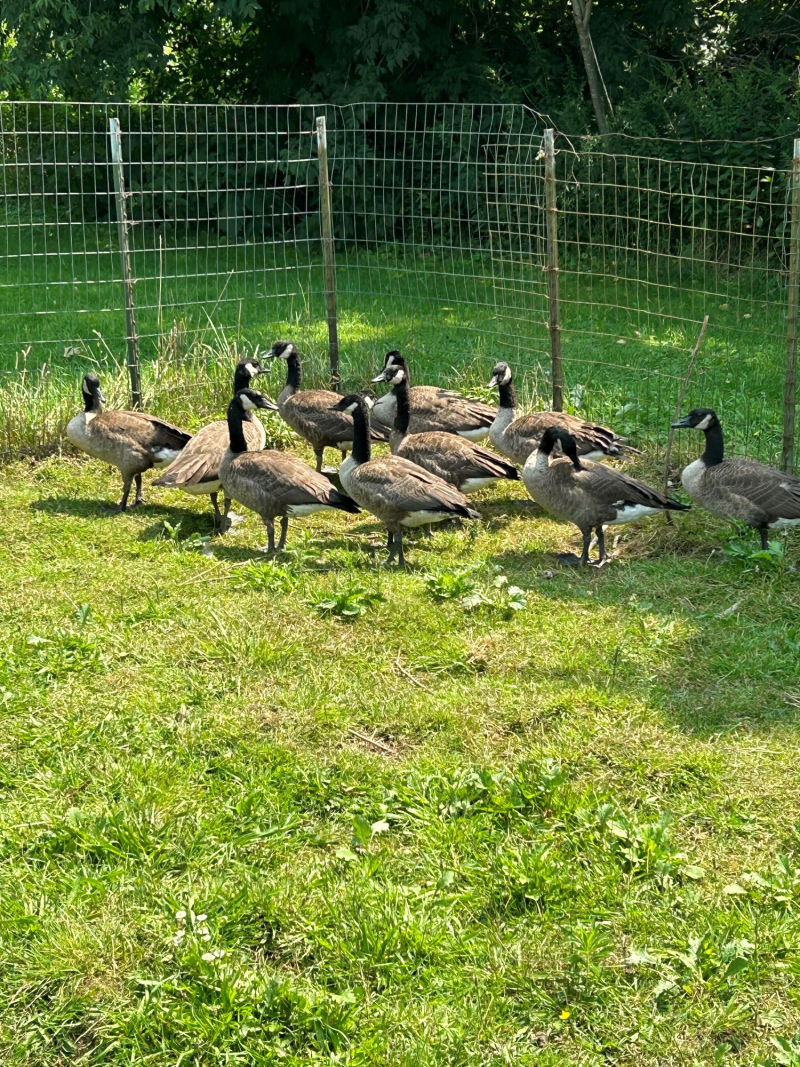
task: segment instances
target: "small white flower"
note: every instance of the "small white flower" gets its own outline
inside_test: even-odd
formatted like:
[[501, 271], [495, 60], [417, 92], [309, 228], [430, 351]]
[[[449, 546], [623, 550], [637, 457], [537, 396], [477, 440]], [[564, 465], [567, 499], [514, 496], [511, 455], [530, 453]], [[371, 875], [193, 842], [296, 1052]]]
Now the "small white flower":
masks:
[[207, 932], [201, 935], [201, 940], [206, 941], [210, 941], [211, 937], [210, 933]]
[[208, 962], [212, 962], [215, 958], [213, 953], [209, 952], [205, 952], [201, 957], [203, 961]]
[[204, 922], [207, 918], [207, 916], [204, 912], [203, 914], [199, 914], [195, 916], [196, 921], [199, 922]]
[[220, 959], [224, 957], [225, 953], [225, 951], [221, 949], [217, 949], [213, 954], [215, 957]]
[[180, 910], [176, 912], [175, 917], [178, 922], [183, 922], [185, 919], [187, 914], [185, 910]]

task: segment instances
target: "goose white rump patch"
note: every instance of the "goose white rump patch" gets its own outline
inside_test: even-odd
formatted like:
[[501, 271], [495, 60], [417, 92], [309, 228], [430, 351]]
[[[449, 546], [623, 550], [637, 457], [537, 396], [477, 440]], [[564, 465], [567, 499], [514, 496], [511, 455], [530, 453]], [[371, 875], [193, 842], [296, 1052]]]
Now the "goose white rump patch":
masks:
[[181, 454], [181, 450], [170, 449], [166, 448], [162, 448], [157, 450], [153, 450], [153, 454], [155, 465], [162, 467], [168, 466], [171, 463]]
[[180, 485], [175, 487], [181, 489], [188, 494], [193, 495], [208, 495], [220, 491], [221, 487], [219, 479], [211, 481], [204, 481], [191, 485]]
[[651, 515], [658, 514], [662, 509], [641, 505], [628, 505], [620, 506], [615, 504], [614, 506], [618, 508], [615, 518], [609, 520], [609, 524], [621, 524]]
[[321, 511], [330, 509], [330, 505], [320, 503], [316, 504], [287, 505], [287, 513], [292, 516], [299, 517], [307, 516]]
[[454, 516], [447, 512], [431, 511], [418, 511], [410, 514], [400, 522], [402, 526], [411, 528], [430, 523], [434, 523], [443, 521]]
[[483, 427], [475, 430], [468, 430], [458, 431], [458, 436], [474, 443], [476, 443], [487, 437], [489, 432], [489, 427]]
[[800, 518], [779, 518], [773, 522], [768, 524], [768, 528], [776, 530], [785, 529], [800, 524]]
[[497, 479], [494, 477], [487, 477], [483, 478], [470, 478], [464, 481], [460, 487], [460, 491], [465, 494], [470, 494], [494, 484]]

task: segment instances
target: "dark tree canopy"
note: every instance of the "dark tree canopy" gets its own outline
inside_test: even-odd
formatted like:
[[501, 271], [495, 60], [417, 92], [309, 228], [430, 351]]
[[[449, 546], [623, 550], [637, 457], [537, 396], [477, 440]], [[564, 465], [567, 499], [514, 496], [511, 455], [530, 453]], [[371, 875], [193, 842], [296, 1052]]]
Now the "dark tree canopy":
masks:
[[[524, 102], [553, 116], [561, 128], [578, 131], [595, 127], [575, 27], [565, 0], [325, 0], [2, 0], [0, 92], [12, 97], [114, 98], [201, 102], [260, 102], [396, 100]], [[791, 135], [800, 119], [796, 70], [800, 48], [800, 19], [791, 0], [601, 0], [592, 13], [591, 31], [614, 111], [609, 121], [613, 130], [687, 138], [747, 138]]]

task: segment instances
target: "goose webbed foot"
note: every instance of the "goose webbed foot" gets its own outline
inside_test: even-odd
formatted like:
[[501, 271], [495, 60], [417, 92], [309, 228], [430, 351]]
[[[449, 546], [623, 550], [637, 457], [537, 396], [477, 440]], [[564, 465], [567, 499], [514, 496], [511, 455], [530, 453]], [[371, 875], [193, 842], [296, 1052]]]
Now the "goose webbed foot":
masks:
[[605, 544], [604, 531], [602, 527], [597, 527], [596, 532], [596, 536], [594, 540], [598, 547], [598, 557], [596, 561], [588, 561], [590, 566], [600, 568], [607, 564], [610, 560], [606, 552]]

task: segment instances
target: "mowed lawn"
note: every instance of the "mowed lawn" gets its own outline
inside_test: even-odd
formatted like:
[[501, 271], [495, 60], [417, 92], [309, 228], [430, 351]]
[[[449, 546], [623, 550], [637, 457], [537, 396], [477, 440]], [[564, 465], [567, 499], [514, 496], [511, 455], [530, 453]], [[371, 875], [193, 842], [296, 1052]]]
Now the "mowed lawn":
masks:
[[[598, 572], [560, 571], [553, 558], [576, 534], [526, 505], [521, 485], [481, 494], [482, 524], [438, 531], [430, 541], [410, 539], [406, 572], [385, 568], [383, 533], [368, 515], [292, 523], [288, 552], [274, 564], [255, 551], [265, 534], [252, 514], [226, 538], [210, 540], [210, 512], [201, 501], [146, 486], [146, 507], [120, 516], [100, 512], [120, 492], [116, 472], [66, 454], [11, 463], [0, 482], [2, 609], [0, 616], [0, 1062], [30, 1065], [406, 1065], [795, 1064], [799, 1062], [800, 792], [796, 770], [800, 708], [800, 542], [790, 537], [784, 557], [754, 558], [758, 537], [733, 538], [727, 526], [697, 511], [624, 529], [613, 564]], [[656, 480], [656, 468], [631, 468]]]

